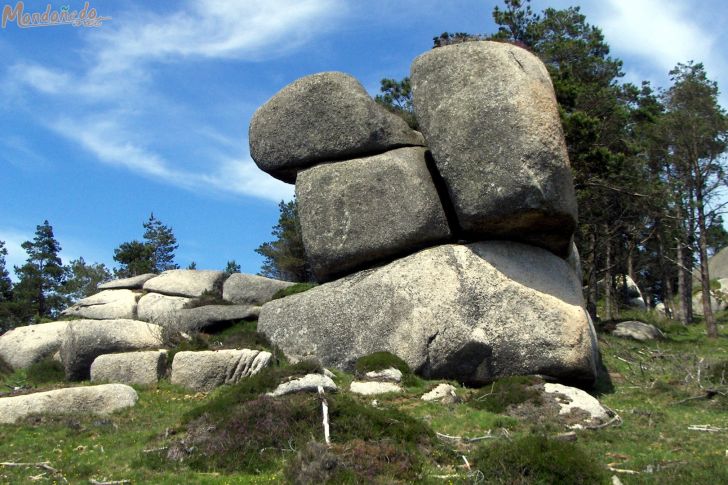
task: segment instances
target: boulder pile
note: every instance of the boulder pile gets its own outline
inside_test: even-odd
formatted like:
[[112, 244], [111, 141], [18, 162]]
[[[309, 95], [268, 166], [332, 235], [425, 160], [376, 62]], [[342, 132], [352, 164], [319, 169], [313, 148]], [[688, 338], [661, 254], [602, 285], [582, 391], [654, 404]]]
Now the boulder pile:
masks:
[[252, 156], [261, 169], [283, 181], [294, 183], [305, 249], [315, 275], [323, 284], [306, 292], [262, 305], [258, 328], [292, 360], [315, 357], [325, 365], [350, 370], [358, 357], [382, 350], [396, 354], [421, 375], [476, 383], [511, 374], [544, 374], [563, 380], [590, 382], [595, 378], [597, 352], [594, 330], [584, 307], [573, 236], [577, 220], [577, 207], [570, 168], [552, 84], [544, 65], [532, 54], [514, 45], [482, 41], [439, 47], [420, 56], [413, 62], [411, 75], [415, 115], [423, 133], [411, 130], [402, 119], [375, 103], [352, 76], [334, 71], [296, 79], [255, 112], [248, 132]]

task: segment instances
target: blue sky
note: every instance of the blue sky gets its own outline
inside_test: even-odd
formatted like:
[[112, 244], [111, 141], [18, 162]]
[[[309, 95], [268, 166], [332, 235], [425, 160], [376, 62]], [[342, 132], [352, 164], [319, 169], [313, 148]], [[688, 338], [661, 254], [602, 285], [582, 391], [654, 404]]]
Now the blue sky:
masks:
[[[179, 244], [176, 261], [183, 267], [195, 260], [199, 269], [222, 269], [228, 259], [236, 259], [244, 272], [257, 273], [262, 259], [253, 250], [268, 239], [278, 216], [277, 201], [292, 198], [294, 188], [260, 172], [249, 157], [247, 131], [254, 110], [287, 84], [304, 75], [333, 70], [354, 74], [374, 96], [383, 77], [406, 77], [412, 59], [432, 46], [432, 37], [444, 31], [494, 32], [491, 14], [495, 1], [408, 1], [282, 0], [88, 1], [99, 15], [112, 18], [96, 28], [66, 26], [20, 29], [13, 23], [0, 30], [0, 128], [0, 240], [7, 241], [9, 266], [21, 264], [26, 257], [19, 244], [32, 237], [36, 226], [46, 219], [53, 225], [64, 262], [79, 257], [113, 266], [113, 249], [122, 242], [142, 238], [142, 224], [152, 212], [175, 231]], [[727, 41], [728, 7], [722, 0], [695, 2], [688, 0], [533, 1], [534, 9], [580, 5], [591, 23], [602, 27], [615, 56], [625, 60], [625, 79], [636, 83], [646, 78], [658, 86], [667, 86], [667, 72], [677, 63], [692, 59], [705, 62], [709, 76], [723, 88], [728, 87], [728, 65], [720, 53]], [[81, 10], [83, 1], [50, 2], [53, 9]], [[44, 11], [49, 2], [25, 1], [26, 12]], [[0, 6], [15, 6], [17, 1], [0, 0]]]

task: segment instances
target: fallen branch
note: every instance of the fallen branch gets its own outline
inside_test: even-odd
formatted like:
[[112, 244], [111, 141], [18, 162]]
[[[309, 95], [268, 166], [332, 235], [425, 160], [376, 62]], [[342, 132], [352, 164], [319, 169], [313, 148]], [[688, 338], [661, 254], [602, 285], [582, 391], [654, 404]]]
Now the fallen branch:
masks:
[[689, 430], [714, 433], [719, 432], [726, 431], [726, 428], [722, 428], [716, 427], [709, 425], [691, 425], [688, 427], [688, 431]]
[[620, 473], [624, 474], [635, 475], [640, 474], [640, 472], [634, 470], [624, 469], [620, 469], [609, 466], [607, 466], [607, 469], [615, 473]]
[[487, 439], [496, 439], [499, 437], [493, 435], [489, 432], [488, 434], [482, 436], [469, 438], [461, 436], [454, 436], [436, 432], [436, 436], [441, 439], [456, 441], [460, 441], [468, 443], [480, 441]]
[[163, 447], [149, 449], [145, 449], [141, 451], [144, 453], [152, 453], [159, 452], [163, 451], [168, 450], [169, 447], [167, 446]]
[[330, 436], [329, 419], [328, 408], [328, 404], [324, 396], [324, 390], [322, 386], [318, 386], [318, 391], [322, 404], [323, 423], [324, 431], [325, 442], [327, 446], [331, 446]]
[[52, 473], [59, 473], [59, 471], [51, 466], [49, 462], [35, 462], [21, 463], [5, 462], [1, 462], [0, 466], [5, 467], [35, 467], [43, 469]]
[[93, 479], [90, 479], [89, 482], [92, 485], [123, 485], [132, 484], [131, 480], [127, 480], [107, 481], [97, 481]]
[[596, 430], [605, 428], [614, 424], [618, 426], [622, 424], [622, 419], [619, 415], [615, 413], [614, 417], [607, 422], [599, 425], [586, 425], [582, 427], [585, 429]]

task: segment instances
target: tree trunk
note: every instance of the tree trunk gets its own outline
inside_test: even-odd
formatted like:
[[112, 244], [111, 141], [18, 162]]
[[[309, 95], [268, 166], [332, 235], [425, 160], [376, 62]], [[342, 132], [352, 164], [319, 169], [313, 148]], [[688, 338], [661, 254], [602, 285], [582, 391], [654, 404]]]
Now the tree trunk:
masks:
[[596, 226], [591, 226], [589, 232], [588, 238], [589, 252], [587, 260], [588, 267], [587, 276], [587, 310], [593, 321], [597, 321], [597, 314], [598, 286], [596, 266], [597, 243], [596, 230]]
[[668, 271], [668, 266], [665, 260], [665, 249], [661, 224], [661, 222], [658, 218], [655, 223], [656, 227], [657, 251], [658, 265], [660, 273], [662, 290], [662, 298], [666, 314], [670, 318], [674, 318], [673, 297], [674, 296], [672, 284], [672, 279]]
[[605, 302], [605, 320], [610, 321], [614, 319], [613, 310], [613, 283], [614, 285], [612, 269], [612, 245], [610, 240], [608, 227], [605, 225], [604, 229], [605, 251], [605, 274], [604, 278], [605, 296], [604, 300]]
[[[689, 322], [689, 304], [690, 296], [687, 292], [687, 288], [684, 267], [684, 253], [682, 240], [678, 238], [676, 249], [676, 258], [678, 265], [677, 269], [678, 273], [679, 314], [679, 320], [686, 326]], [[687, 278], [691, 278], [689, 274]]]
[[706, 230], [704, 210], [704, 204], [702, 190], [696, 190], [697, 221], [699, 233], [699, 252], [702, 293], [702, 305], [708, 338], [718, 338], [718, 333], [715, 318], [713, 314], [711, 305], [710, 280], [708, 264]]

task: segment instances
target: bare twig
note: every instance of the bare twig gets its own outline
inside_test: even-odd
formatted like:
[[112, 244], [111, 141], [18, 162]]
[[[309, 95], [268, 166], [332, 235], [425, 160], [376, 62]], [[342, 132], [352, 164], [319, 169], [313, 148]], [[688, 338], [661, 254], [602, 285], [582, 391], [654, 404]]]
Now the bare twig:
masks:
[[43, 469], [52, 473], [58, 473], [60, 471], [50, 466], [50, 462], [25, 462], [27, 463], [1, 462], [0, 466], [5, 467], [35, 467]]
[[607, 466], [607, 469], [615, 473], [619, 473], [633, 475], [640, 474], [640, 472], [634, 470], [624, 469], [620, 469], [609, 466]]
[[122, 480], [110, 481], [98, 481], [90, 478], [89, 483], [92, 485], [123, 485], [132, 484], [131, 480], [126, 479]]
[[322, 405], [323, 423], [325, 442], [327, 446], [331, 446], [329, 423], [328, 404], [324, 396], [324, 390], [322, 386], [318, 386], [318, 393], [320, 397]]
[[707, 432], [713, 433], [726, 431], [726, 428], [720, 428], [709, 425], [689, 425], [688, 430]]
[[441, 439], [466, 442], [467, 443], [480, 441], [488, 439], [495, 439], [499, 436], [492, 435], [489, 430], [488, 434], [482, 436], [469, 438], [461, 436], [454, 436], [436, 432], [436, 436]]

